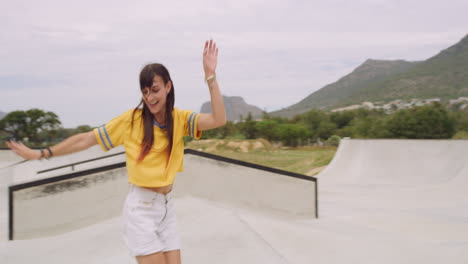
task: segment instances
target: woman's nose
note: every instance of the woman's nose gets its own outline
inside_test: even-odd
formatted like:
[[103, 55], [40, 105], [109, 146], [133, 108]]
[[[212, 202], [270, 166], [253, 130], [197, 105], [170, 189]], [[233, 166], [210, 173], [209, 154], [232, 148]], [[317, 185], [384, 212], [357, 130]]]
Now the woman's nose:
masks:
[[147, 95], [147, 100], [151, 101], [155, 99], [156, 97], [156, 93], [150, 92], [148, 96]]

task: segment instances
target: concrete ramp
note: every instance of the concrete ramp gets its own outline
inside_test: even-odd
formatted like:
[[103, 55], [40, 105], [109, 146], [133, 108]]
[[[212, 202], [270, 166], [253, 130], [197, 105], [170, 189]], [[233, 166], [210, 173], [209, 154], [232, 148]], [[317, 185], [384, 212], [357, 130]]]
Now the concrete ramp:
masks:
[[[460, 140], [343, 140], [331, 164], [317, 177], [320, 182], [320, 218], [310, 217], [313, 211], [314, 183], [297, 175], [290, 177], [259, 169], [254, 166], [240, 168], [235, 164], [201, 155], [187, 154], [185, 158], [185, 172], [178, 176], [176, 184], [176, 209], [183, 246], [182, 251], [183, 263], [316, 263], [339, 264], [345, 263], [380, 264], [437, 264], [441, 263], [468, 264], [468, 141]], [[121, 227], [120, 218], [116, 216], [63, 234], [26, 240], [15, 240], [0, 244], [0, 263], [114, 263], [137, 263], [127, 253], [120, 234]], [[101, 195], [89, 188], [92, 194], [78, 189], [69, 192], [70, 197], [77, 192], [84, 192], [74, 197], [76, 207], [81, 207], [80, 203], [94, 199], [79, 199], [84, 195], [95, 198], [93, 206], [97, 208], [113, 200], [102, 188], [106, 183], [94, 185]], [[241, 175], [237, 183], [225, 174]], [[124, 192], [112, 197], [124, 197]], [[115, 199], [116, 208], [122, 205]], [[10, 184], [17, 184], [14, 179], [10, 179]], [[122, 190], [115, 187], [109, 189]], [[35, 219], [31, 218], [31, 226]]]
[[311, 217], [318, 217], [318, 200], [316, 179], [312, 177], [236, 160], [187, 149], [184, 161], [185, 170], [176, 179], [175, 188], [176, 195], [190, 195], [216, 201], [245, 207], [245, 206]]
[[[468, 188], [468, 140], [343, 140], [333, 160], [327, 168], [319, 176], [324, 193], [328, 191], [340, 192], [349, 194], [359, 193], [363, 195], [372, 195], [389, 198], [388, 203], [397, 204], [399, 200], [406, 206], [413, 205], [419, 207], [424, 206], [433, 207], [437, 205], [449, 206], [455, 202], [468, 201], [468, 196], [464, 194]], [[376, 200], [383, 206], [384, 201]]]
[[18, 156], [10, 150], [9, 149], [1, 148], [0, 149], [0, 169], [10, 166], [23, 160], [22, 158]]
[[[0, 243], [0, 263], [97, 263], [135, 263], [123, 244], [120, 215], [125, 196], [128, 190], [127, 175], [122, 159], [124, 155], [118, 152], [94, 157], [96, 149], [91, 149], [87, 158], [90, 162], [83, 163], [84, 154], [69, 157], [65, 160], [55, 159], [54, 163], [33, 161], [1, 170], [1, 237], [14, 239]], [[208, 255], [215, 263], [239, 263], [242, 259], [246, 263], [288, 263], [284, 256], [256, 230], [256, 223], [259, 218], [279, 217], [283, 223], [294, 221], [313, 220], [317, 215], [317, 187], [315, 178], [186, 149], [184, 161], [185, 171], [177, 176], [175, 186], [176, 209], [184, 248], [181, 255], [190, 263], [205, 263]], [[40, 173], [30, 173], [35, 170]]]
[[331, 164], [317, 176], [320, 180], [321, 219], [340, 219], [348, 232], [357, 231], [357, 227], [366, 228], [359, 235], [358, 241], [373, 241], [364, 237], [380, 234], [380, 238], [374, 242], [381, 243], [391, 238], [393, 242], [391, 247], [400, 248], [404, 243], [406, 248], [428, 248], [420, 252], [407, 252], [396, 259], [398, 263], [411, 263], [411, 260], [419, 259], [418, 263], [438, 263], [437, 259], [441, 260], [450, 256], [450, 263], [468, 263], [468, 181], [468, 140], [343, 140]]
[[468, 164], [468, 140], [462, 140], [348, 140], [344, 139], [341, 143], [333, 161], [320, 175], [326, 184], [343, 184], [406, 187], [446, 183], [460, 177], [463, 178], [461, 174]]
[[[97, 223], [120, 215], [125, 196], [128, 190], [127, 173], [124, 161], [91, 169], [86, 168], [59, 176], [47, 177], [41, 176], [42, 179], [9, 185], [10, 240], [37, 238], [58, 235]], [[176, 197], [187, 196], [193, 196], [224, 203], [239, 207], [251, 207], [257, 210], [271, 210], [291, 214], [312, 217], [317, 217], [317, 187], [315, 178], [209, 154], [192, 150], [187, 150], [184, 160], [185, 172], [177, 176], [174, 191]], [[64, 170], [63, 165], [55, 168], [44, 169], [39, 172], [52, 173], [56, 170]], [[100, 162], [108, 163], [103, 158]], [[115, 156], [111, 159], [120, 159]]]

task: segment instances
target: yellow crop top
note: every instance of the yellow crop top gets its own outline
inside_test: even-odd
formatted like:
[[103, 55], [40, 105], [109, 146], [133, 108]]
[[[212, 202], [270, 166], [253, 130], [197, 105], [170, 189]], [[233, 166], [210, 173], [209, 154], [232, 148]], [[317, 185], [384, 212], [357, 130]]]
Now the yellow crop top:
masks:
[[143, 125], [141, 121], [141, 109], [136, 111], [133, 121], [133, 130], [131, 126], [133, 109], [128, 111], [113, 119], [103, 126], [94, 129], [94, 133], [97, 140], [102, 149], [106, 151], [123, 144], [125, 148], [126, 158], [126, 165], [130, 183], [143, 187], [158, 187], [172, 184], [175, 178], [177, 172], [183, 171], [183, 163], [184, 147], [183, 136], [191, 136], [196, 139], [200, 139], [202, 134], [197, 128], [199, 114], [195, 112], [187, 110], [180, 110], [174, 107], [173, 114], [174, 125], [173, 138], [173, 143], [170, 158], [167, 149], [168, 145], [167, 128], [160, 126], [154, 121], [154, 142], [152, 148], [143, 161], [137, 164], [137, 160], [140, 154], [142, 141], [144, 132]]

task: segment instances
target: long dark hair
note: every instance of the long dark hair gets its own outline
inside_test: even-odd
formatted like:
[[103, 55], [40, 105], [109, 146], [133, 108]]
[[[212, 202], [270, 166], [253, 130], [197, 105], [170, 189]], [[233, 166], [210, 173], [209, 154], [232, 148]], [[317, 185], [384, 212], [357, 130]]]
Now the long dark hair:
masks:
[[[153, 80], [156, 75], [162, 77], [165, 86], [169, 80], [171, 83], [171, 88], [169, 93], [166, 98], [166, 124], [168, 140], [168, 151], [170, 156], [173, 143], [173, 119], [172, 115], [175, 99], [175, 94], [173, 82], [166, 67], [159, 63], [147, 64], [141, 71], [139, 76], [140, 88], [142, 90], [147, 87], [151, 88], [153, 84]], [[144, 136], [141, 145], [141, 151], [137, 162], [141, 162], [150, 151], [154, 143], [153, 116], [142, 98], [138, 106], [133, 110], [131, 126], [133, 130], [133, 122], [136, 111], [143, 105], [142, 114], [142, 121], [144, 128]]]

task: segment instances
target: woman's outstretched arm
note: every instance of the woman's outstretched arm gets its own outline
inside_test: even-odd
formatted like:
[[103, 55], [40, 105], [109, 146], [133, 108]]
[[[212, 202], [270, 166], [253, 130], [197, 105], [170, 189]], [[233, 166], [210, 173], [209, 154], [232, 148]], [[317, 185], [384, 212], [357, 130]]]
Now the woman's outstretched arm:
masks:
[[[52, 152], [53, 156], [59, 156], [81, 151], [86, 149], [98, 143], [92, 130], [91, 132], [82, 133], [75, 135], [71, 136], [58, 144], [51, 147], [50, 148]], [[24, 144], [13, 141], [8, 141], [7, 146], [12, 149], [13, 152], [25, 159], [30, 160], [36, 160], [41, 158], [41, 151], [32, 149], [24, 145]], [[43, 150], [44, 152], [45, 158], [49, 158], [49, 153], [47, 150]]]
[[216, 43], [212, 40], [206, 42], [203, 54], [203, 63], [205, 74], [205, 78], [208, 84], [211, 98], [212, 113], [207, 114], [201, 113], [198, 119], [198, 130], [202, 131], [222, 126], [226, 123], [226, 115], [222, 95], [215, 75], [216, 71], [218, 51]]

